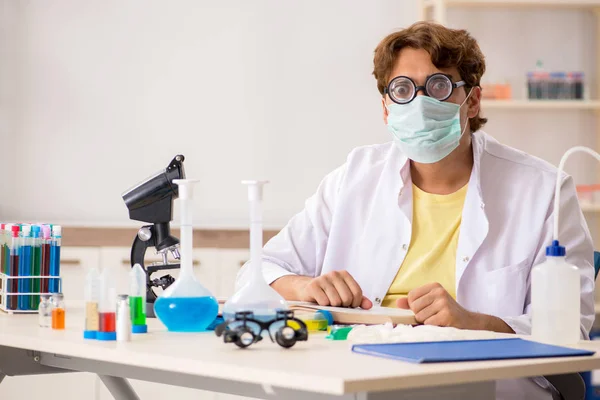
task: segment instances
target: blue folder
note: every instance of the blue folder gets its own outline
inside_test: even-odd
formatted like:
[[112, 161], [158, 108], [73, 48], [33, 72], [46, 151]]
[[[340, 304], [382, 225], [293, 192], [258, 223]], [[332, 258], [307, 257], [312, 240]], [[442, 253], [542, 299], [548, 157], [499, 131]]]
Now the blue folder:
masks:
[[352, 346], [352, 352], [416, 363], [432, 363], [470, 361], [515, 359], [580, 356], [590, 356], [596, 352], [544, 344], [518, 338], [510, 338], [508, 339], [474, 340], [430, 342], [382, 344], [365, 344]]

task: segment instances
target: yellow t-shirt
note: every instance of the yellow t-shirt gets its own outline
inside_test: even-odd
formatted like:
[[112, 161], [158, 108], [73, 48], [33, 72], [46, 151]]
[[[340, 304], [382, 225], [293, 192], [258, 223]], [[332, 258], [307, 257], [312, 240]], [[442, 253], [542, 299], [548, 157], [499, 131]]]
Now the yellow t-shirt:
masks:
[[452, 297], [456, 297], [455, 271], [457, 246], [467, 185], [452, 194], [446, 195], [440, 195], [427, 193], [421, 190], [413, 184], [413, 210], [412, 239], [406, 256], [382, 303], [383, 306], [396, 307], [396, 300], [407, 295], [411, 290], [429, 283], [438, 282], [445, 288]]

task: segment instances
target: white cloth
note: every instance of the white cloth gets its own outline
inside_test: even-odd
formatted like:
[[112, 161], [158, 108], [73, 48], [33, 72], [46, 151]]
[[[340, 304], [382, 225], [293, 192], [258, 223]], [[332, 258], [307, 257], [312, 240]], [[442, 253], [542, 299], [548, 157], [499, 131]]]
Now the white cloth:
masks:
[[[379, 306], [405, 257], [411, 240], [412, 206], [412, 185], [408, 158], [392, 143], [357, 148], [349, 154], [346, 163], [326, 176], [313, 196], [306, 201], [305, 208], [291, 219], [281, 232], [268, 242], [264, 249], [263, 274], [269, 283], [283, 276], [293, 274], [315, 277], [336, 270], [347, 270], [362, 288], [363, 294]], [[458, 303], [469, 310], [496, 316], [503, 319], [517, 334], [531, 334], [531, 291], [530, 273], [533, 266], [545, 260], [545, 247], [551, 243], [553, 226], [553, 201], [557, 169], [549, 163], [499, 143], [483, 131], [472, 134], [474, 162], [464, 206], [456, 259], [456, 290]], [[594, 320], [594, 277], [592, 240], [578, 201], [573, 178], [563, 173], [560, 194], [560, 244], [566, 247], [568, 262], [579, 267], [581, 274], [581, 337], [587, 339]], [[248, 269], [246, 265], [237, 276], [238, 287], [249, 279]]]

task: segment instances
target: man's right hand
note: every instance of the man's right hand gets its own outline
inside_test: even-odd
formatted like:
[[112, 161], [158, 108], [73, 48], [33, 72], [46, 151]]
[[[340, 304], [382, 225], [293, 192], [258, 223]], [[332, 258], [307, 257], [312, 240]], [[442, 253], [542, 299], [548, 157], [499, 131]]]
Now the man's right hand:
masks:
[[[297, 300], [311, 302], [324, 306], [360, 307], [364, 309], [370, 309], [373, 303], [367, 298], [363, 296], [361, 288], [351, 275], [346, 271], [333, 271], [315, 278], [300, 276], [285, 276], [273, 282], [272, 286], [285, 297], [291, 300]], [[293, 294], [292, 296], [286, 296], [286, 294]]]

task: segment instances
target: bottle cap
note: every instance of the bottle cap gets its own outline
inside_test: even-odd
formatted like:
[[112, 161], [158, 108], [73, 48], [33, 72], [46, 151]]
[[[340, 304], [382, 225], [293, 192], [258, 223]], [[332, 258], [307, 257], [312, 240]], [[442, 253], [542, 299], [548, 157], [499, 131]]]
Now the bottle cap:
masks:
[[126, 294], [119, 294], [118, 296], [118, 300], [128, 300], [128, 297], [130, 297]]
[[116, 339], [116, 332], [102, 332], [98, 331], [96, 335], [96, 339], [98, 340], [105, 341], [115, 341]]
[[25, 237], [29, 237], [31, 233], [31, 226], [29, 225], [23, 225], [22, 230], [22, 236]]
[[562, 257], [566, 255], [566, 252], [565, 247], [561, 246], [560, 245], [558, 240], [554, 240], [551, 246], [546, 247], [546, 256], [558, 257]]
[[83, 334], [84, 339], [96, 339], [97, 337], [97, 331], [91, 331], [86, 330]]
[[18, 225], [14, 225], [12, 226], [11, 227], [12, 233], [12, 237], [18, 237], [19, 231], [20, 231], [20, 227]]
[[39, 225], [33, 225], [31, 228], [31, 233], [32, 237], [36, 238], [40, 237], [40, 233], [41, 229]]
[[52, 236], [57, 237], [61, 237], [61, 234], [62, 230], [60, 225], [53, 225], [52, 228]]
[[147, 325], [133, 325], [132, 328], [132, 333], [135, 334], [141, 334], [146, 333], [148, 332], [148, 328]]
[[42, 237], [45, 239], [50, 239], [50, 233], [51, 231], [49, 226], [47, 225], [43, 225], [42, 228]]

